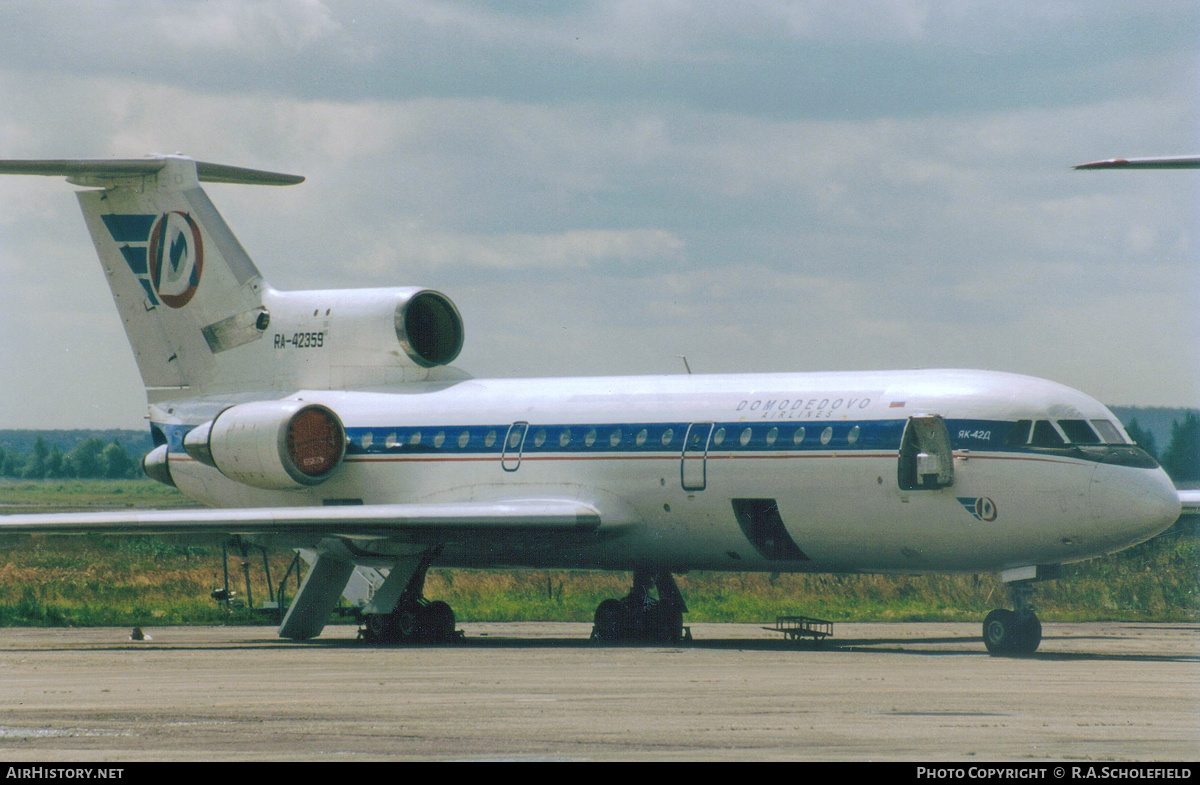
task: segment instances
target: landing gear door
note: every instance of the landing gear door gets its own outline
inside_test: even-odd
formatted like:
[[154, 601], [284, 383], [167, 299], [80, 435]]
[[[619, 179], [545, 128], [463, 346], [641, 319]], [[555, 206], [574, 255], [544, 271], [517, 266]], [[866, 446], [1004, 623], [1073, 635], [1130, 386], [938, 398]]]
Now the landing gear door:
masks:
[[685, 437], [681, 465], [681, 476], [682, 488], [689, 491], [702, 490], [706, 487], [706, 454], [710, 435], [713, 429], [713, 423], [692, 423], [689, 427]]
[[954, 474], [952, 452], [948, 433], [944, 419], [939, 415], [920, 415], [909, 418], [902, 437], [899, 456], [898, 481], [901, 491], [934, 490], [953, 486]]

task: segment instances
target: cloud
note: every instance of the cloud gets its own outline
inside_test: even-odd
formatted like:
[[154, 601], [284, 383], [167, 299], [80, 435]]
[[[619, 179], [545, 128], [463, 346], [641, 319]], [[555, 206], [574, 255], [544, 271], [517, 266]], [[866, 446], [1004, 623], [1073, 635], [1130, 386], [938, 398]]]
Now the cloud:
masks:
[[[1059, 4], [815, 3], [154, 3], [10, 4], [0, 36], [0, 157], [104, 157], [180, 151], [196, 158], [304, 174], [304, 185], [279, 189], [213, 185], [209, 193], [274, 286], [294, 289], [420, 284], [447, 292], [468, 318], [462, 365], [477, 375], [674, 372], [683, 353], [698, 370], [742, 371], [961, 365], [1035, 372], [1116, 400], [1179, 404], [1197, 398], [1195, 182], [1189, 173], [1077, 173], [1069, 165], [1105, 156], [1196, 152], [1196, 10], [1172, 4]], [[100, 280], [73, 281], [96, 263], [68, 185], [31, 177], [0, 179], [0, 267], [5, 273], [5, 365], [41, 382], [3, 391], [0, 407], [16, 423], [94, 411], [90, 402], [50, 406], [86, 372], [107, 399], [121, 393], [140, 409], [140, 387], [110, 299]], [[1137, 352], [1137, 377], [1121, 374], [1121, 352]]]
[[392, 230], [387, 237], [372, 240], [365, 268], [370, 271], [391, 271], [397, 268], [428, 271], [437, 271], [448, 267], [469, 275], [480, 271], [527, 272], [560, 274], [603, 273], [626, 270], [637, 274], [665, 266], [677, 266], [684, 249], [683, 241], [664, 230], [576, 230], [545, 235], [509, 234], [494, 236], [470, 236], [428, 231], [419, 226]]

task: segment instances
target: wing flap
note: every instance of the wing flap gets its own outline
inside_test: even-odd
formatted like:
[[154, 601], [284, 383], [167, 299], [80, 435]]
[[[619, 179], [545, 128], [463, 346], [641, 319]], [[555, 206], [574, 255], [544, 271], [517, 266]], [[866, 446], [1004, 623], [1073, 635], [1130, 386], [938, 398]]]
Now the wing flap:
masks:
[[118, 512], [22, 514], [0, 516], [0, 534], [202, 534], [209, 533], [252, 534], [290, 533], [361, 538], [382, 538], [442, 533], [459, 536], [527, 532], [558, 533], [584, 533], [598, 531], [602, 522], [597, 509], [579, 502], [559, 500], [518, 500], [505, 502], [371, 505], [144, 511], [131, 510]]

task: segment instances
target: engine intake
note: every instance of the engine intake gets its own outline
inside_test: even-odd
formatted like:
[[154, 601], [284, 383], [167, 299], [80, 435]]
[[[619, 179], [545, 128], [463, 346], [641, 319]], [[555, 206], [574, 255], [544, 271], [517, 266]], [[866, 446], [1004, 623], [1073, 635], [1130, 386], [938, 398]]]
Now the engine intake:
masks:
[[431, 290], [422, 290], [397, 306], [394, 319], [396, 335], [405, 351], [412, 360], [423, 367], [431, 367], [448, 364], [457, 357], [463, 346], [464, 336], [462, 319], [457, 309], [445, 295]]
[[242, 404], [226, 409], [211, 421], [192, 430], [184, 437], [184, 449], [193, 459], [217, 469], [232, 480], [263, 489], [295, 489], [317, 485], [329, 478], [341, 463], [346, 449], [345, 429], [337, 415], [325, 406], [297, 401], [269, 401]]

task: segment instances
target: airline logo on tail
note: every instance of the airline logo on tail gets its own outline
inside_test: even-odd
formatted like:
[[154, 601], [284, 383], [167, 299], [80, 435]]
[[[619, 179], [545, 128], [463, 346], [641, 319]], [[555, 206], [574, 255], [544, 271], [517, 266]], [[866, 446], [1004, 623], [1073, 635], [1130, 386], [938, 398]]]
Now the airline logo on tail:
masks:
[[151, 304], [156, 306], [160, 303], [172, 308], [182, 308], [190, 302], [198, 288], [203, 269], [204, 250], [199, 227], [190, 215], [180, 210], [155, 215], [144, 214], [104, 215], [103, 220], [112, 238], [118, 245], [129, 267], [144, 289]]

